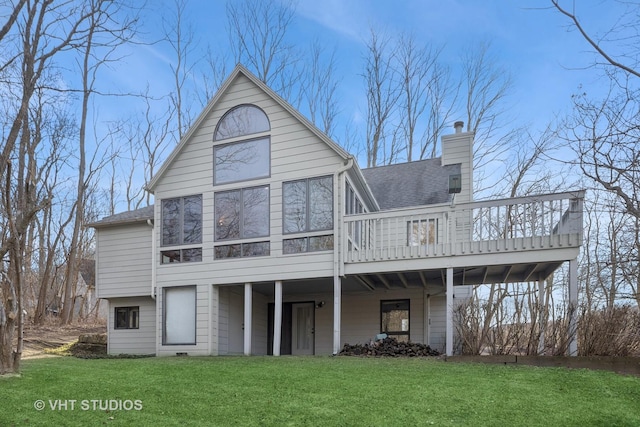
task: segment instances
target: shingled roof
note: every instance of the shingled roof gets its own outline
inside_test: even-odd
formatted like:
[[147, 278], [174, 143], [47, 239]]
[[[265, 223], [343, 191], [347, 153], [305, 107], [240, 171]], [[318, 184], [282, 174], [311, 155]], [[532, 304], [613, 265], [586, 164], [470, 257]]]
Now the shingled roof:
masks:
[[95, 228], [113, 225], [146, 221], [154, 218], [154, 206], [150, 205], [139, 209], [124, 212], [105, 217], [98, 221], [86, 225]]
[[[425, 160], [376, 167], [361, 170], [381, 209], [389, 209], [419, 206], [449, 202], [448, 184], [449, 186], [449, 175], [460, 173], [460, 164], [441, 166], [441, 158], [434, 158]], [[95, 228], [121, 224], [140, 222], [154, 218], [154, 205], [109, 216], [88, 225]]]
[[442, 166], [440, 157], [418, 161], [376, 167], [361, 170], [381, 209], [390, 209], [443, 203], [450, 202], [448, 189], [449, 183], [449, 175], [460, 173], [461, 168], [460, 164]]

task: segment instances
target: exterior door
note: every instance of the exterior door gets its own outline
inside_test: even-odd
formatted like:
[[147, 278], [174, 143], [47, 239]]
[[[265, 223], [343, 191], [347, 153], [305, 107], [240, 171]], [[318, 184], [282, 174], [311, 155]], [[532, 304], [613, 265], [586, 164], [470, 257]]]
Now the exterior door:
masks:
[[311, 303], [296, 303], [292, 304], [292, 355], [314, 355], [314, 323], [315, 305], [312, 301]]

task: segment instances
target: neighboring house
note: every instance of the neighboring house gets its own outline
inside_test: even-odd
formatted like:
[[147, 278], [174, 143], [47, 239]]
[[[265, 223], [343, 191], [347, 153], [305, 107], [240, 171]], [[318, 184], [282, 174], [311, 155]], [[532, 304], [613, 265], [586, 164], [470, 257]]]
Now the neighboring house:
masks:
[[155, 206], [110, 216], [92, 224], [97, 235], [97, 292], [109, 303], [108, 349], [109, 353], [153, 353], [157, 355], [300, 354], [336, 354], [345, 343], [363, 343], [383, 332], [402, 340], [426, 343], [451, 355], [454, 351], [453, 303], [468, 297], [471, 284], [543, 280], [566, 261], [570, 261], [570, 297], [576, 301], [576, 259], [582, 240], [582, 192], [478, 202], [472, 201], [472, 136], [458, 123], [454, 134], [443, 137], [441, 158], [361, 170], [353, 158], [242, 66], [237, 66], [150, 183], [148, 188], [155, 196]]

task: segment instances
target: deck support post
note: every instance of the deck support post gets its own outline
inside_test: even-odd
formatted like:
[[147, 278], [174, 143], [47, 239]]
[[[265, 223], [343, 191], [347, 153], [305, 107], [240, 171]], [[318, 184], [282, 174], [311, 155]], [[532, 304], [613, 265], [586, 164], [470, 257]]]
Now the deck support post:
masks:
[[545, 280], [541, 279], [538, 279], [538, 306], [539, 304], [538, 322], [540, 331], [539, 338], [537, 354], [540, 355], [544, 355], [545, 349], [545, 335], [546, 329], [545, 314]]
[[577, 259], [573, 259], [569, 261], [569, 311], [568, 309], [569, 317], [569, 327], [568, 331], [569, 347], [569, 356], [578, 356], [577, 339], [577, 325], [578, 303], [577, 269]]
[[430, 294], [425, 289], [424, 293], [423, 306], [424, 304], [423, 317], [423, 326], [424, 332], [423, 341], [425, 345], [431, 345], [430, 335]]
[[281, 339], [282, 319], [282, 281], [276, 281], [274, 291], [275, 296], [274, 307], [274, 318], [273, 341], [273, 356], [280, 356]]
[[333, 355], [336, 355], [340, 352], [341, 342], [341, 277], [340, 276], [334, 276], [334, 288], [333, 321]]
[[446, 273], [446, 334], [445, 338], [446, 342], [446, 356], [453, 356], [453, 291], [453, 268], [447, 268]]
[[244, 355], [248, 356], [251, 355], [252, 317], [252, 283], [245, 283], [244, 288]]

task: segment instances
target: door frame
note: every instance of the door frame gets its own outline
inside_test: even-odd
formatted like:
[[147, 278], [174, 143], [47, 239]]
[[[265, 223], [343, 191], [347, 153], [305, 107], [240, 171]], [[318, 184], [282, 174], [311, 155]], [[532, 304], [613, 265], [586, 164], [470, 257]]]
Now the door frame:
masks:
[[291, 354], [295, 354], [295, 346], [297, 338], [296, 333], [293, 333], [297, 331], [297, 320], [295, 310], [296, 306], [306, 306], [311, 308], [310, 314], [311, 330], [309, 331], [310, 337], [309, 336], [311, 346], [310, 353], [300, 353], [297, 355], [314, 355], [315, 353], [315, 302], [296, 302], [292, 304], [292, 319], [291, 323], [292, 331], [291, 335], [292, 335], [291, 343], [292, 349]]
[[[315, 331], [316, 327], [315, 320], [315, 310], [317, 302], [313, 300], [305, 300], [301, 301], [288, 301], [282, 303], [282, 317], [281, 342], [280, 355], [292, 355], [293, 338], [292, 334], [293, 330], [292, 319], [293, 321], [293, 314], [292, 312], [294, 304], [313, 304], [314, 308], [312, 315], [312, 332], [313, 353], [315, 356]], [[267, 340], [267, 355], [273, 355], [273, 344], [274, 320], [275, 302], [269, 302], [268, 305], [267, 315], [268, 326], [267, 331], [268, 335]]]

